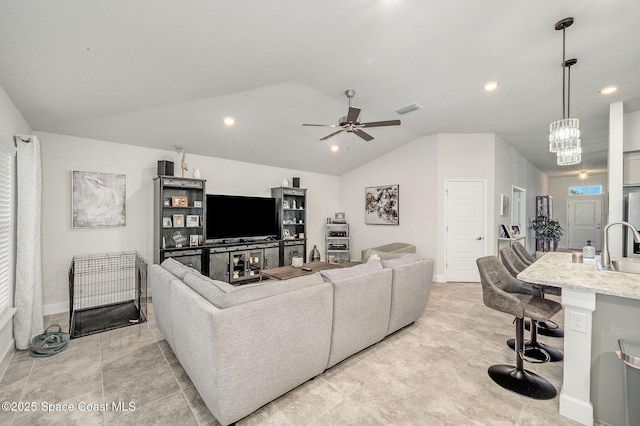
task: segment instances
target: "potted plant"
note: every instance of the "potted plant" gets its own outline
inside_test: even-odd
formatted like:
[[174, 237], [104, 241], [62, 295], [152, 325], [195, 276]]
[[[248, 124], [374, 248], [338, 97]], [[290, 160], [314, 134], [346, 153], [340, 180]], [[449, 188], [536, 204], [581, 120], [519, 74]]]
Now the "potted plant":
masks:
[[545, 252], [550, 251], [556, 251], [560, 238], [563, 234], [563, 230], [558, 221], [550, 218], [544, 215], [539, 215], [531, 219], [529, 229], [532, 229], [535, 233], [536, 239], [539, 243], [540, 249]]

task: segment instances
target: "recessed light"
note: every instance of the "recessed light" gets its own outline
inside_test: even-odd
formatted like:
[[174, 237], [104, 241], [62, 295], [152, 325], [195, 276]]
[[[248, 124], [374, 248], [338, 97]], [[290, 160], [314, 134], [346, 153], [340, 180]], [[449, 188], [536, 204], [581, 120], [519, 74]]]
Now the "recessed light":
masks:
[[615, 86], [609, 86], [600, 90], [600, 93], [606, 95], [611, 94], [617, 91], [619, 87]]
[[483, 86], [483, 90], [487, 91], [489, 91], [487, 92], [496, 90], [499, 85], [499, 82], [493, 81], [491, 82], [489, 82], [484, 85]]
[[229, 126], [233, 126], [235, 123], [235, 121], [233, 117], [225, 117], [224, 120], [223, 119], [225, 125]]
[[337, 152], [339, 149], [340, 148], [336, 145], [332, 145], [334, 146], [330, 146], [332, 147], [330, 148], [332, 152]]

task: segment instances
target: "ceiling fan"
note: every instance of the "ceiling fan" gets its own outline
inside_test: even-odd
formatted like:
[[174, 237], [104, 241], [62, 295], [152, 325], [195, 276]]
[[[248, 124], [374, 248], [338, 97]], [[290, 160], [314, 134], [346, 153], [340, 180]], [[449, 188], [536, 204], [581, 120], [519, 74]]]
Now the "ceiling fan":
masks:
[[347, 115], [340, 118], [337, 125], [309, 124], [303, 124], [303, 126], [310, 126], [331, 127], [335, 128], [340, 127], [340, 130], [332, 133], [320, 139], [321, 141], [326, 140], [342, 132], [353, 133], [366, 141], [374, 140], [374, 137], [360, 129], [365, 128], [400, 125], [402, 121], [398, 120], [378, 121], [376, 122], [360, 123], [359, 120], [361, 109], [357, 108], [351, 106], [351, 100], [355, 94], [355, 90], [345, 90], [345, 94], [349, 100], [349, 107]]

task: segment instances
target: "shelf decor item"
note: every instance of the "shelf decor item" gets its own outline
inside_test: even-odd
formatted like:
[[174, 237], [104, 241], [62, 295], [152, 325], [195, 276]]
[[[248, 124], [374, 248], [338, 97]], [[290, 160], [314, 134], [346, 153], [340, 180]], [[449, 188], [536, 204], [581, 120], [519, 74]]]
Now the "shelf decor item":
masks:
[[320, 253], [316, 245], [315, 244], [310, 254], [310, 261], [313, 262], [318, 262], [321, 260]]
[[172, 226], [172, 218], [170, 217], [163, 217], [163, 228], [171, 228]]
[[399, 225], [399, 185], [388, 185], [386, 186], [369, 187], [365, 188], [365, 224], [384, 225]]
[[180, 214], [174, 214], [173, 217], [173, 226], [177, 228], [178, 227], [183, 227], [185, 226], [184, 219], [184, 215]]
[[172, 206], [175, 207], [187, 207], [188, 205], [188, 197], [186, 196], [172, 196]]
[[199, 215], [187, 215], [186, 218], [186, 227], [196, 227], [200, 226], [200, 219]]

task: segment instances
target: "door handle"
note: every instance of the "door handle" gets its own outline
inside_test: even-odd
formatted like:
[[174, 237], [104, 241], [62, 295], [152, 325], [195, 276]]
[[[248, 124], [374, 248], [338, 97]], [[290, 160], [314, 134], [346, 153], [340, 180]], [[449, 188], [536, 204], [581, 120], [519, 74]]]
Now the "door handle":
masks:
[[483, 240], [483, 237], [481, 236], [474, 238], [477, 240]]

